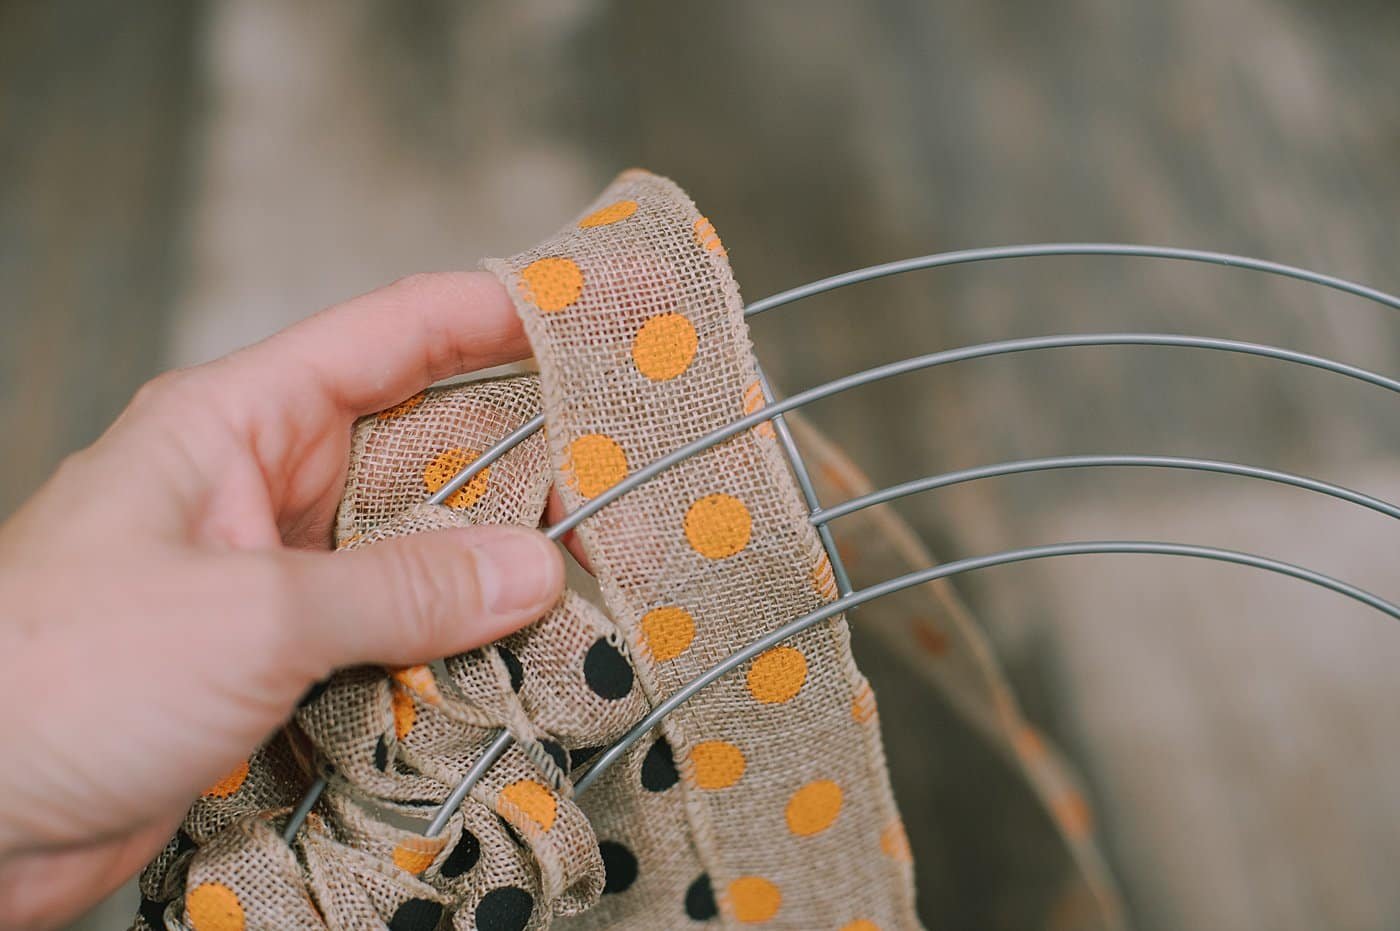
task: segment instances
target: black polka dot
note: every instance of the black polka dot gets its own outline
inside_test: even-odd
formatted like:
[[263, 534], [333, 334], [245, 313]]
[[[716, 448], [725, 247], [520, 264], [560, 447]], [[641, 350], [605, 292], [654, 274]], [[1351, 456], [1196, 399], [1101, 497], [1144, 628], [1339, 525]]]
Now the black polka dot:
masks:
[[534, 900], [529, 893], [516, 887], [502, 887], [488, 892], [475, 907], [474, 914], [478, 931], [523, 931], [529, 923], [534, 907]]
[[641, 781], [644, 788], [653, 792], [661, 792], [667, 790], [678, 782], [678, 772], [674, 762], [672, 749], [664, 737], [660, 737], [652, 745], [645, 755], [641, 767]]
[[626, 891], [636, 880], [638, 873], [638, 863], [634, 854], [623, 844], [613, 841], [602, 841], [599, 846], [605, 872], [605, 882], [602, 894], [620, 893]]
[[329, 680], [322, 680], [312, 685], [298, 703], [298, 707], [306, 707], [318, 699], [325, 691], [329, 684]]
[[608, 748], [601, 746], [593, 746], [591, 747], [585, 747], [575, 748], [569, 751], [570, 758], [572, 766], [576, 767], [581, 766], [601, 753]]
[[388, 765], [388, 746], [385, 737], [381, 734], [375, 746], [373, 759], [375, 767], [381, 771], [387, 771]]
[[630, 665], [620, 651], [604, 638], [600, 638], [589, 648], [584, 661], [584, 675], [589, 688], [603, 698], [610, 700], [618, 700], [627, 696], [632, 688], [634, 674]]
[[566, 774], [569, 772], [569, 758], [564, 749], [561, 745], [554, 741], [546, 739], [540, 739], [540, 743], [542, 747], [551, 757], [559, 768]]
[[443, 905], [429, 900], [416, 898], [407, 900], [400, 905], [388, 923], [389, 931], [435, 931], [442, 915]]
[[508, 670], [511, 688], [514, 692], [519, 692], [523, 684], [523, 668], [519, 660], [512, 651], [505, 647], [497, 645], [495, 648]]
[[458, 877], [472, 869], [480, 859], [481, 849], [479, 839], [471, 832], [464, 829], [458, 842], [440, 867], [440, 875], [450, 879]]
[[717, 916], [717, 907], [710, 881], [708, 874], [701, 874], [688, 888], [685, 895], [685, 907], [687, 915], [694, 921], [707, 921]]
[[164, 901], [159, 901], [142, 896], [138, 910], [140, 915], [153, 931], [165, 931], [164, 914], [168, 903]]

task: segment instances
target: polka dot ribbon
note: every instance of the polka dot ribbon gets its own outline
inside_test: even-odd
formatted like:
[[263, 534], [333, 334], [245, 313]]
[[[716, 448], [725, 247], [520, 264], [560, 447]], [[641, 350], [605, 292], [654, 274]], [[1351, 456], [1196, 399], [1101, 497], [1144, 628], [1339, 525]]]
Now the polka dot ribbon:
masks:
[[[642, 740], [579, 799], [601, 842], [607, 878], [601, 901], [567, 927], [636, 929], [723, 926], [894, 931], [915, 928], [910, 862], [888, 783], [868, 685], [851, 660], [845, 621], [840, 616], [762, 654], [735, 674], [718, 681], [670, 715], [655, 738]], [[577, 509], [651, 462], [762, 405], [762, 395], [727, 251], [712, 223], [669, 181], [636, 169], [621, 176], [577, 220], [527, 253], [487, 263], [514, 298], [540, 366], [550, 454], [566, 506]], [[836, 598], [833, 574], [770, 427], [765, 424], [672, 468], [593, 515], [577, 531], [597, 571], [601, 590], [648, 700], [660, 701], [738, 647]]]
[[[393, 931], [430, 931], [450, 915], [455, 928], [518, 931], [548, 927], [556, 918], [586, 911], [604, 893], [612, 847], [601, 844], [571, 795], [570, 771], [637, 721], [649, 707], [635, 682], [625, 643], [609, 617], [572, 591], [539, 622], [485, 649], [445, 659], [441, 675], [428, 666], [389, 670], [367, 667], [343, 670], [312, 690], [296, 713], [297, 744], [309, 741], [329, 785], [289, 847], [278, 826], [310, 781], [283, 734], [208, 790], [191, 810], [180, 833], [143, 874], [138, 930], [162, 928], [167, 911], [196, 931], [244, 931], [255, 928], [389, 928]], [[538, 414], [540, 399], [536, 378], [496, 380], [426, 392], [358, 423], [336, 532], [341, 549], [356, 549], [405, 535], [480, 522], [538, 523], [552, 479], [542, 437], [532, 437], [435, 506], [422, 503], [482, 452]], [[384, 817], [386, 812], [420, 819], [437, 807], [504, 727], [516, 743], [488, 772], [439, 836], [427, 838]]]

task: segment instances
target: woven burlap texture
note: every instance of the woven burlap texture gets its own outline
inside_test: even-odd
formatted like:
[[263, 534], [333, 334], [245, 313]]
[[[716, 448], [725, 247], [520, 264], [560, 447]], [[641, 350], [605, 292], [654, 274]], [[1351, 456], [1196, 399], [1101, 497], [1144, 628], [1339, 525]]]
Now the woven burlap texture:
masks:
[[[607, 744], [646, 711], [637, 689], [605, 699], [588, 689], [582, 670], [594, 644], [618, 638], [607, 617], [571, 593], [539, 623], [485, 650], [446, 659], [442, 678], [425, 666], [385, 674], [369, 669], [345, 672], [298, 712], [298, 722], [336, 773], [319, 810], [333, 829], [391, 872], [417, 874], [441, 896], [455, 928], [489, 931], [547, 927], [554, 916], [572, 914], [591, 906], [603, 889], [603, 867], [596, 837], [569, 794], [570, 749]], [[539, 412], [538, 388], [534, 378], [516, 378], [427, 393], [367, 422], [356, 434], [353, 463], [337, 526], [344, 547], [370, 546], [381, 539], [456, 524], [487, 522], [539, 523], [551, 479], [540, 436], [528, 439], [436, 507], [420, 503], [479, 454]], [[359, 808], [367, 795], [376, 809], [419, 815], [440, 803], [502, 727], [510, 731], [517, 742], [483, 778], [436, 846], [407, 831], [387, 837], [388, 827]], [[434, 911], [422, 905], [418, 924], [400, 916], [401, 901], [378, 904], [376, 914], [392, 928], [434, 927]], [[336, 871], [335, 856], [320, 857], [327, 877]], [[350, 918], [326, 916], [333, 928]]]
[[[908, 858], [888, 855], [880, 838], [900, 831], [874, 715], [854, 713], [871, 693], [851, 657], [845, 620], [838, 616], [772, 649], [707, 689], [667, 717], [657, 738], [640, 744], [582, 801], [600, 839], [626, 849], [629, 885], [569, 925], [583, 928], [673, 928], [716, 917], [725, 925], [791, 929], [907, 929], [917, 927]], [[757, 396], [758, 377], [737, 287], [717, 231], [673, 183], [642, 171], [626, 172], [575, 222], [525, 254], [486, 264], [512, 292], [539, 363], [550, 450], [566, 507], [573, 510], [636, 470], [741, 416]], [[677, 465], [602, 510], [579, 528], [613, 619], [626, 637], [649, 701], [660, 701], [740, 646], [834, 598], [829, 565], [771, 430], [755, 429]], [[679, 780], [648, 779], [648, 762], [654, 770], [674, 768]]]
[[[603, 890], [604, 868], [597, 838], [570, 796], [571, 752], [613, 741], [646, 710], [610, 620], [572, 592], [539, 623], [487, 649], [446, 659], [442, 678], [427, 666], [393, 670], [364, 667], [339, 672], [313, 690], [296, 713], [297, 737], [308, 739], [330, 784], [291, 848], [274, 827], [309, 783], [305, 767], [272, 779], [267, 748], [195, 804], [181, 833], [148, 869], [142, 883], [148, 897], [135, 927], [156, 927], [169, 902], [194, 931], [264, 928], [354, 928], [430, 931], [449, 919], [454, 928], [508, 931], [547, 927], [554, 917], [586, 910]], [[425, 392], [358, 424], [337, 530], [340, 549], [354, 549], [399, 536], [480, 522], [539, 523], [551, 479], [541, 436], [527, 440], [437, 506], [423, 504], [468, 462], [539, 412], [537, 380], [526, 376]], [[503, 727], [517, 743], [490, 771], [437, 839], [401, 825], [434, 809]], [[611, 681], [604, 696], [589, 687], [584, 672], [600, 659], [610, 670], [627, 669], [627, 687]], [[268, 747], [289, 746], [280, 734]]]
[[[860, 606], [858, 626], [866, 646], [878, 645], [890, 664], [884, 676], [917, 693], [930, 687], [979, 738], [1000, 753], [1018, 789], [1032, 796], [1044, 816], [1011, 818], [999, 831], [1002, 842], [1059, 851], [1037, 862], [1038, 875], [1007, 882], [1001, 901], [1004, 927], [1028, 926], [1060, 931], [1124, 928], [1125, 918], [1119, 894], [1093, 832], [1093, 818], [1080, 779], [1052, 741], [1026, 719], [986, 637], [950, 583], [944, 580], [906, 589]], [[889, 504], [865, 508], [831, 524], [837, 548], [860, 587], [931, 567], [937, 563], [924, 543]], [[875, 486], [841, 450], [800, 415], [789, 414], [786, 421], [809, 461], [818, 499], [826, 503], [857, 498], [875, 490]], [[899, 713], [898, 738], [930, 753], [946, 752], [948, 734], [930, 726], [921, 711]], [[913, 831], [912, 847], [940, 847], [927, 825]], [[920, 779], [921, 808], [947, 803]], [[935, 849], [933, 859], [946, 862], [960, 851]], [[1044, 843], [1038, 836], [1049, 830], [1058, 835], [1058, 842]]]

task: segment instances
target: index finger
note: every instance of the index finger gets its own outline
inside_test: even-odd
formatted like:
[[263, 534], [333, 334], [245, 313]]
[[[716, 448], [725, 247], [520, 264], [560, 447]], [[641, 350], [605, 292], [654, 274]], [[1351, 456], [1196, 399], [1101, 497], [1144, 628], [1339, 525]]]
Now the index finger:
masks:
[[502, 284], [486, 272], [445, 272], [413, 275], [330, 308], [228, 358], [228, 364], [242, 366], [290, 397], [303, 397], [308, 389], [343, 412], [357, 416], [381, 410], [444, 378], [526, 358], [531, 354], [520, 320]]

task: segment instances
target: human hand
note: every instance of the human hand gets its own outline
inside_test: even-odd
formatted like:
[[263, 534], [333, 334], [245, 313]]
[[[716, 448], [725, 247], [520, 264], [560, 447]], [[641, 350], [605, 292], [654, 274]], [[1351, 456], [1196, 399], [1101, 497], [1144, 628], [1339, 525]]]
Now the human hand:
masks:
[[321, 313], [263, 342], [206, 365], [162, 375], [145, 387], [97, 443], [71, 457], [0, 530], [0, 744], [0, 927], [56, 926], [81, 913], [142, 866], [164, 843], [198, 793], [225, 775], [285, 720], [307, 688], [337, 667], [361, 663], [412, 664], [471, 649], [536, 619], [559, 597], [564, 573], [557, 549], [536, 531], [495, 525], [418, 535], [332, 556], [327, 550], [347, 464], [352, 422], [447, 376], [522, 358], [530, 351], [508, 297], [493, 277], [478, 272], [414, 276]]

